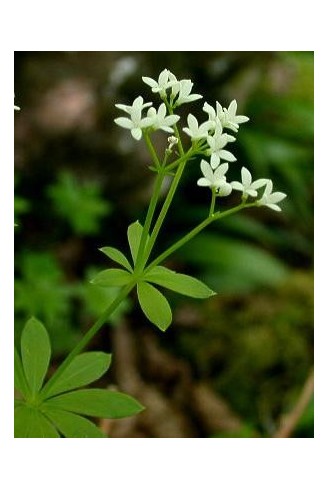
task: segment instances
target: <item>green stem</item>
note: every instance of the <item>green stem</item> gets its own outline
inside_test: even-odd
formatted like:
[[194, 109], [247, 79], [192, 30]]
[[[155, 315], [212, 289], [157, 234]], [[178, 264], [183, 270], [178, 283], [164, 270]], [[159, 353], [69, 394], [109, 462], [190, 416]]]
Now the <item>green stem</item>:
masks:
[[148, 271], [157, 265], [162, 262], [174, 252], [180, 248], [202, 231], [206, 227], [213, 222], [217, 220], [240, 211], [242, 209], [256, 205], [257, 204], [252, 203], [246, 204], [242, 203], [232, 208], [222, 212], [219, 211], [209, 216], [197, 226], [186, 235], [175, 243], [165, 251], [161, 254], [148, 265], [145, 271]]
[[68, 366], [78, 354], [82, 351], [101, 328], [111, 315], [130, 292], [134, 287], [136, 283], [135, 280], [123, 287], [118, 295], [112, 302], [98, 319], [91, 327], [68, 355], [41, 391], [41, 395], [43, 399], [45, 398], [50, 389]]
[[146, 144], [152, 157], [157, 169], [158, 169], [161, 167], [161, 163], [158, 157], [155, 149], [153, 145], [149, 135], [148, 132], [144, 131], [143, 134]]
[[209, 213], [209, 217], [213, 215], [215, 206], [216, 198], [217, 197], [215, 188], [212, 188], [211, 191], [212, 191], [211, 202]]

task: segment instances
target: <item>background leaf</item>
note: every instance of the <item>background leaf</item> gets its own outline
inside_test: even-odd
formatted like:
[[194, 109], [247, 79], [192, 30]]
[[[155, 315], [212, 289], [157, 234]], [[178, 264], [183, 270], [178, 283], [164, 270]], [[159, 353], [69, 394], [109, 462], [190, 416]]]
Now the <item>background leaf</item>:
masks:
[[30, 407], [26, 405], [22, 405], [15, 409], [14, 426], [14, 438], [58, 438], [59, 434], [54, 427], [41, 412], [34, 408]]
[[107, 269], [99, 273], [92, 279], [91, 283], [99, 286], [105, 287], [122, 286], [130, 282], [131, 278], [131, 274], [125, 270], [113, 268], [114, 269]]
[[119, 392], [100, 389], [85, 389], [57, 396], [45, 402], [44, 406], [46, 410], [55, 408], [69, 411], [79, 413], [84, 415], [105, 418], [121, 418], [131, 416], [137, 414], [144, 408], [140, 403], [130, 396]]
[[62, 410], [50, 409], [46, 410], [46, 414], [51, 420], [60, 432], [67, 438], [104, 438], [105, 436], [98, 428], [94, 423], [87, 419], [76, 414]]
[[138, 298], [140, 305], [146, 317], [159, 328], [164, 332], [172, 322], [172, 312], [169, 304], [164, 295], [151, 285], [145, 282], [140, 282], [137, 286], [137, 290]]
[[196, 298], [207, 298], [216, 294], [202, 282], [190, 276], [176, 272], [161, 266], [156, 266], [144, 276], [147, 281], [148, 281], [164, 287], [184, 295]]
[[48, 368], [51, 354], [51, 348], [48, 334], [43, 324], [34, 318], [31, 318], [27, 323], [22, 333], [21, 342], [21, 350], [22, 362], [26, 378], [29, 386], [33, 394], [37, 393], [41, 387]]
[[59, 378], [47, 393], [47, 398], [58, 394], [84, 386], [100, 378], [109, 368], [111, 360], [111, 355], [101, 352], [86, 352], [76, 356]]

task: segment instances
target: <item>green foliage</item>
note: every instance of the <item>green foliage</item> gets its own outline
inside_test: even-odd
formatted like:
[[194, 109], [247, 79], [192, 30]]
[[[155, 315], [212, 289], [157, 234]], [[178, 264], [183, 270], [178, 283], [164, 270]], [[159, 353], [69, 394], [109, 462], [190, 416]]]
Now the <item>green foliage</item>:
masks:
[[50, 341], [45, 327], [36, 318], [31, 318], [26, 324], [21, 336], [21, 355], [15, 349], [15, 387], [20, 395], [15, 404], [15, 438], [47, 438], [60, 437], [60, 433], [65, 437], [104, 437], [94, 423], [76, 414], [81, 414], [94, 417], [117, 418], [130, 416], [140, 412], [144, 408], [130, 396], [118, 392], [95, 388], [83, 389], [76, 389], [97, 380], [108, 370], [111, 360], [111, 356], [102, 352], [90, 352], [78, 355], [56, 377], [56, 373], [44, 385], [44, 380], [50, 363], [51, 351]]
[[128, 260], [124, 254], [122, 252], [115, 248], [111, 247], [104, 247], [99, 250], [102, 252], [108, 257], [115, 262], [121, 265], [127, 269], [128, 271], [132, 272], [133, 270]]
[[184, 295], [196, 298], [207, 298], [216, 294], [215, 292], [210, 289], [200, 281], [190, 276], [173, 271], [162, 266], [156, 266], [144, 275], [144, 279], [150, 282], [169, 289]]
[[58, 175], [58, 181], [48, 188], [48, 193], [53, 203], [55, 210], [59, 216], [68, 221], [72, 228], [77, 234], [84, 235], [94, 235], [99, 231], [102, 218], [110, 213], [111, 208], [110, 204], [101, 197], [101, 186], [97, 181], [78, 182], [72, 173], [68, 172], [63, 172]]
[[129, 226], [127, 232], [129, 245], [134, 265], [136, 262], [137, 257], [139, 249], [141, 239], [143, 228], [139, 221], [136, 221]]
[[220, 237], [210, 232], [204, 232], [202, 235], [197, 237], [183, 248], [183, 258], [192, 264], [202, 266], [203, 270], [203, 274], [206, 279], [213, 287], [221, 292], [248, 292], [263, 286], [275, 286], [282, 282], [287, 276], [288, 269], [281, 261], [264, 250], [251, 244], [247, 244], [238, 240]]
[[168, 328], [172, 321], [172, 312], [170, 306], [168, 302], [161, 292], [151, 285], [145, 282], [138, 282], [137, 289], [138, 299], [143, 312], [150, 322], [154, 323], [160, 330], [164, 331]]
[[96, 276], [91, 282], [99, 286], [108, 287], [123, 286], [131, 281], [131, 274], [125, 270], [113, 268], [111, 269], [107, 269], [103, 271], [96, 275]]

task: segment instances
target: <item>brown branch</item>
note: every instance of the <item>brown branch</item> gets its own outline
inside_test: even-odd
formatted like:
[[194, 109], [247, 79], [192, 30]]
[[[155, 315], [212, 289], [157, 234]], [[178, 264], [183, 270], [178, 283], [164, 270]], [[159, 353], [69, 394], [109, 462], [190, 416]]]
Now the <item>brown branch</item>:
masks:
[[291, 436], [310, 401], [313, 394], [314, 388], [314, 372], [312, 368], [304, 384], [303, 388], [297, 401], [294, 407], [290, 413], [283, 416], [280, 423], [280, 426], [276, 432], [273, 436], [275, 438], [287, 438]]

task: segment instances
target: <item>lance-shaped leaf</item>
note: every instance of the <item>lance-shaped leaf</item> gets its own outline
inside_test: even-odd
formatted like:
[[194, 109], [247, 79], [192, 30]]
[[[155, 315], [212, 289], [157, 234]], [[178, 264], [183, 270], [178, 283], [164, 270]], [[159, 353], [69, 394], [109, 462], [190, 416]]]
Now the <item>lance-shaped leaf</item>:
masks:
[[22, 362], [26, 379], [32, 393], [32, 394], [36, 394], [41, 388], [48, 369], [51, 353], [51, 348], [48, 334], [43, 324], [34, 318], [31, 318], [26, 324], [23, 330], [21, 338], [21, 350]]
[[123, 286], [130, 282], [131, 278], [131, 274], [125, 270], [113, 268], [114, 269], [107, 269], [97, 274], [91, 281], [91, 283], [100, 286], [104, 287], [108, 287]]
[[53, 423], [61, 434], [62, 434], [67, 438], [104, 438], [105, 436], [98, 428], [94, 423], [87, 419], [71, 412], [66, 411], [57, 409], [46, 409], [45, 414]]
[[121, 265], [132, 273], [133, 270], [128, 260], [124, 254], [119, 250], [115, 248], [111, 247], [105, 247], [98, 249], [102, 252], [108, 257], [115, 262]]
[[17, 390], [26, 398], [30, 395], [30, 391], [25, 375], [23, 368], [21, 358], [15, 346], [14, 349], [14, 385], [16, 389]]
[[62, 373], [60, 377], [55, 382], [47, 392], [46, 397], [48, 398], [58, 394], [84, 386], [99, 379], [109, 368], [111, 360], [111, 355], [101, 352], [88, 352], [77, 355]]
[[187, 275], [175, 272], [162, 266], [156, 266], [148, 272], [144, 277], [147, 281], [151, 282], [169, 289], [181, 294], [195, 298], [207, 298], [216, 294], [216, 293], [199, 280]]
[[[139, 249], [142, 234], [143, 228], [139, 221], [136, 221], [129, 226], [127, 231], [128, 239], [129, 244], [131, 253], [133, 259], [133, 263], [135, 264], [137, 257]], [[148, 234], [145, 244], [146, 245], [148, 241], [149, 237], [149, 235]]]
[[119, 418], [131, 416], [137, 414], [145, 408], [140, 403], [130, 396], [119, 392], [96, 388], [94, 389], [85, 389], [59, 395], [48, 400], [43, 405], [45, 410], [52, 409], [60, 409], [78, 413], [84, 415], [105, 418]]
[[164, 332], [172, 322], [172, 312], [169, 304], [164, 295], [153, 286], [145, 282], [140, 282], [137, 286], [137, 290], [138, 298], [140, 305], [146, 317], [160, 329]]
[[14, 426], [14, 438], [59, 438], [59, 434], [53, 425], [49, 421], [40, 411], [35, 408], [25, 405], [21, 405], [15, 409]]

